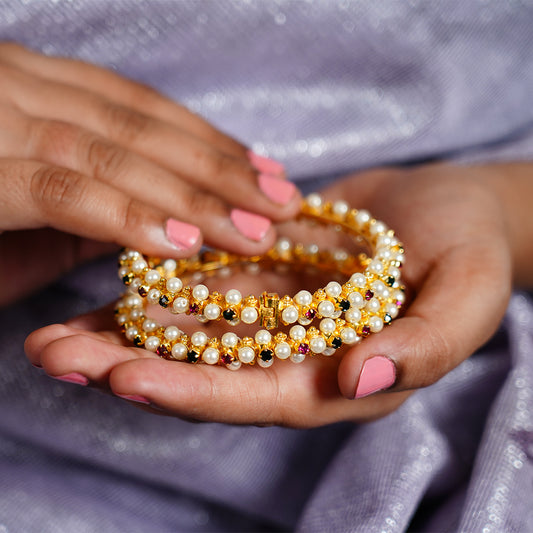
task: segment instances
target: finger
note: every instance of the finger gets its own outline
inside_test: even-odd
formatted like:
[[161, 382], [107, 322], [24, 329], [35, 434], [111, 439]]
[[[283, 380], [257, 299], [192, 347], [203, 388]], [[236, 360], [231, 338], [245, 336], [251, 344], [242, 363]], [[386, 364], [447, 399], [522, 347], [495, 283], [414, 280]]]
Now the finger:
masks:
[[31, 51], [15, 43], [5, 43], [0, 46], [0, 60], [45, 79], [61, 82], [79, 88], [91, 91], [120, 105], [124, 105], [144, 114], [170, 122], [175, 126], [184, 129], [205, 142], [228, 154], [243, 160], [247, 158], [247, 148], [227, 135], [221, 132], [204, 120], [184, 107], [161, 95], [149, 87], [126, 79], [109, 70], [77, 60], [45, 56]]
[[0, 199], [0, 227], [6, 230], [28, 229], [49, 226], [87, 238], [141, 248], [150, 254], [179, 257], [187, 256], [198, 251], [201, 245], [201, 235], [198, 228], [167, 217], [155, 209], [104, 183], [68, 169], [46, 165], [33, 161], [0, 159], [0, 187], [6, 192]]
[[177, 179], [172, 173], [137, 155], [94, 134], [68, 123], [42, 120], [32, 120], [12, 110], [6, 109], [7, 114], [16, 115], [10, 123], [19, 124], [8, 132], [0, 130], [1, 145], [4, 153], [15, 154], [21, 158], [37, 159], [47, 163], [73, 169], [88, 176], [92, 176], [121, 190], [143, 203], [150, 204], [159, 212], [187, 221], [204, 229], [205, 242], [237, 253], [250, 254], [262, 253], [272, 245], [275, 235], [268, 218], [242, 209], [232, 208], [217, 196]]
[[358, 398], [386, 389], [397, 391], [413, 389], [427, 386], [435, 382], [460, 363], [491, 337], [504, 314], [510, 293], [510, 285], [503, 280], [510, 279], [510, 265], [505, 259], [500, 261], [500, 253], [493, 250], [506, 245], [494, 238], [489, 244], [481, 242], [476, 245], [460, 246], [450, 251], [434, 267], [405, 316], [377, 335], [370, 337], [346, 354], [339, 366], [338, 380], [341, 392], [347, 398]]

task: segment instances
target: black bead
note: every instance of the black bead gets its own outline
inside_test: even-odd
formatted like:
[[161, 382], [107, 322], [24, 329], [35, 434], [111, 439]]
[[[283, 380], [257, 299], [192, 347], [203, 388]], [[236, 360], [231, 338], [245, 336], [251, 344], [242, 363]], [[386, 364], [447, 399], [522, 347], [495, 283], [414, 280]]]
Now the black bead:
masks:
[[189, 362], [193, 363], [197, 362], [199, 358], [199, 354], [195, 351], [194, 350], [190, 350], [187, 354], [187, 358]]
[[149, 292], [149, 288], [145, 286], [141, 286], [138, 288], [138, 292], [141, 297], [145, 297], [148, 293]]
[[335, 337], [331, 342], [332, 347], [333, 347], [336, 349], [340, 348], [342, 346], [342, 342], [341, 338], [337, 337]]
[[122, 277], [122, 280], [125, 285], [130, 285], [134, 277], [132, 273], [129, 273]]
[[385, 313], [383, 320], [385, 324], [390, 324], [392, 320], [392, 316], [387, 313], [386, 315]]
[[162, 295], [159, 300], [159, 304], [164, 308], [168, 307], [169, 301], [170, 301], [168, 297], [166, 295]]
[[396, 281], [394, 277], [390, 276], [389, 276], [386, 281], [387, 285], [389, 285], [391, 288], [395, 282]]
[[273, 356], [273, 354], [272, 350], [268, 349], [265, 349], [260, 352], [260, 358], [264, 361], [266, 362], [271, 360]]
[[343, 311], [347, 311], [351, 306], [351, 305], [349, 301], [345, 299], [344, 299], [339, 302], [339, 306], [342, 310]]
[[168, 347], [162, 344], [157, 348], [156, 353], [161, 357], [168, 357], [170, 354]]
[[224, 319], [226, 319], [228, 321], [235, 319], [236, 315], [235, 311], [231, 309], [227, 309], [222, 312]]
[[133, 340], [134, 345], [138, 347], [142, 346], [143, 344], [143, 342], [141, 336], [137, 335], [136, 335]]

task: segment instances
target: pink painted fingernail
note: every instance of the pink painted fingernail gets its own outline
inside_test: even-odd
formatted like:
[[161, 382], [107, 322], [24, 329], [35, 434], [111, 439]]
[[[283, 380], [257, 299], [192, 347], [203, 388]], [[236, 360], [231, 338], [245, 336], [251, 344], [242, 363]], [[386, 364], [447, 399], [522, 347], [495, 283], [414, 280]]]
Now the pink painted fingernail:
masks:
[[65, 375], [59, 376], [50, 376], [56, 379], [62, 381], [76, 384], [85, 386], [88, 385], [89, 381], [86, 377], [78, 373], [74, 372]]
[[369, 395], [381, 390], [387, 389], [393, 385], [396, 379], [396, 369], [394, 364], [389, 358], [382, 356], [377, 356], [366, 360], [360, 374], [355, 394], [355, 398], [361, 398]]
[[295, 185], [293, 183], [271, 175], [265, 174], [260, 174], [258, 178], [259, 187], [266, 196], [274, 202], [285, 206], [294, 196], [296, 189]]
[[166, 233], [169, 240], [180, 249], [184, 250], [192, 247], [200, 239], [200, 230], [198, 227], [170, 218], [166, 224]]
[[250, 239], [258, 242], [264, 239], [271, 225], [271, 221], [265, 217], [242, 210], [238, 209], [233, 209], [231, 212], [230, 217], [234, 225], [241, 234]]
[[284, 166], [280, 163], [276, 161], [266, 157], [257, 154], [250, 149], [247, 153], [248, 158], [251, 164], [254, 168], [260, 172], [272, 175], [280, 176], [285, 174], [285, 170]]
[[115, 393], [115, 395], [123, 399], [138, 403], [146, 404], [150, 404], [150, 401], [146, 398], [142, 396], [133, 394], [134, 395], [127, 395], [119, 394]]

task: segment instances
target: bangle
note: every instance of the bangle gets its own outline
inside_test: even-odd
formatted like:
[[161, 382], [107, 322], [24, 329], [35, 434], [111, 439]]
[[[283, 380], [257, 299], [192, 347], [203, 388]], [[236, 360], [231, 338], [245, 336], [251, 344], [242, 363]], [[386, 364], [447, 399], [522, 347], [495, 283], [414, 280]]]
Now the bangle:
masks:
[[[262, 256], [244, 257], [217, 250], [207, 250], [192, 258], [177, 260], [148, 257], [135, 250], [126, 250], [119, 256], [119, 276], [129, 288], [129, 293], [120, 300], [116, 309], [117, 319], [128, 339], [167, 358], [194, 362], [221, 363], [233, 369], [243, 363], [258, 363], [262, 366], [271, 366], [274, 356], [299, 362], [308, 354], [332, 355], [342, 344], [352, 344], [372, 333], [377, 333], [397, 316], [406, 296], [400, 280], [400, 269], [404, 261], [404, 250], [392, 231], [366, 211], [351, 209], [345, 202], [325, 203], [319, 195], [313, 194], [306, 198], [299, 217], [343, 231], [360, 241], [364, 240], [372, 251], [372, 258], [362, 252], [355, 256], [343, 250], [321, 250], [315, 245], [292, 244], [287, 238], [280, 239], [274, 248]], [[343, 284], [333, 280], [313, 293], [302, 289], [293, 297], [264, 292], [258, 297], [251, 295], [245, 297], [235, 288], [224, 293], [212, 292], [203, 284], [184, 285], [183, 279], [190, 278], [195, 281], [236, 268], [251, 270], [281, 267], [301, 271], [312, 269], [350, 278]], [[219, 340], [199, 331], [187, 337], [177, 326], [162, 327], [145, 314], [147, 304], [158, 304], [174, 313], [194, 315], [201, 322], [225, 320], [231, 327], [241, 322], [252, 324], [259, 321], [263, 328], [254, 337], [240, 338], [228, 332]], [[269, 330], [289, 326], [289, 334], [282, 332], [271, 334]], [[320, 320], [318, 327], [309, 326], [315, 319]]]

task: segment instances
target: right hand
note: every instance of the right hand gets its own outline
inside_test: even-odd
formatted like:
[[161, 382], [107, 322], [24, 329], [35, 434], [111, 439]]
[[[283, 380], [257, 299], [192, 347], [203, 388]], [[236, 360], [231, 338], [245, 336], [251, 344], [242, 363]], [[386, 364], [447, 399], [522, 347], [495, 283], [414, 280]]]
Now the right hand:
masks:
[[[296, 188], [284, 179], [282, 166], [254, 155], [244, 146], [222, 133], [194, 114], [152, 90], [99, 67], [68, 59], [45, 57], [13, 44], [1, 44], [0, 49], [0, 171], [0, 234], [0, 276], [11, 281], [0, 296], [0, 305], [53, 279], [79, 261], [109, 250], [109, 242], [141, 249], [149, 254], [176, 258], [194, 254], [204, 242], [237, 253], [252, 255], [265, 252], [274, 242], [275, 232], [270, 222], [287, 220], [299, 212], [300, 198]], [[22, 268], [34, 264], [39, 268]]]

